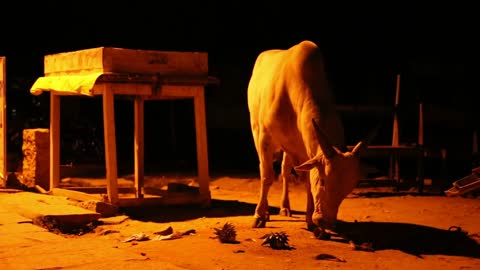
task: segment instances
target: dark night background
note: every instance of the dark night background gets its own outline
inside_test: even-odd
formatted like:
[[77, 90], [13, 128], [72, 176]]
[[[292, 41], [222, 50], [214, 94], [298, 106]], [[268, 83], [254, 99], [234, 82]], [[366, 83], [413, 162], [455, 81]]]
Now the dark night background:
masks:
[[[346, 105], [393, 105], [396, 74], [401, 74], [401, 94], [400, 103], [406, 107], [421, 101], [425, 103], [425, 143], [426, 147], [447, 149], [450, 182], [468, 173], [472, 165], [472, 132], [478, 129], [478, 109], [474, 95], [479, 86], [470, 83], [474, 78], [470, 69], [474, 56], [475, 25], [472, 7], [457, 5], [410, 5], [406, 2], [393, 2], [389, 5], [338, 3], [334, 5], [319, 1], [217, 1], [108, 1], [18, 1], [1, 4], [0, 55], [7, 57], [7, 85], [10, 135], [26, 127], [48, 127], [48, 93], [34, 99], [28, 92], [35, 79], [43, 75], [43, 55], [104, 46], [137, 49], [176, 51], [203, 51], [209, 53], [209, 74], [219, 79], [220, 84], [207, 86], [206, 102], [210, 164], [211, 173], [257, 172], [257, 159], [250, 132], [246, 99], [246, 89], [255, 58], [263, 50], [274, 48], [287, 48], [304, 39], [315, 41], [324, 52], [328, 75], [338, 103]], [[195, 166], [195, 144], [191, 103], [187, 101], [154, 101], [146, 104], [145, 112], [148, 116], [145, 123], [145, 137], [147, 169], [193, 171]], [[68, 140], [89, 142], [97, 137], [103, 140], [101, 107], [98, 99], [76, 98], [62, 103], [62, 133], [65, 143], [62, 149], [62, 162], [83, 162], [69, 150]], [[126, 101], [120, 101], [116, 103], [117, 141], [120, 168], [131, 168], [132, 126], [133, 105]], [[351, 145], [367, 134], [372, 124], [382, 117], [375, 115], [356, 115], [343, 114], [347, 140]], [[414, 140], [417, 131], [416, 114], [411, 111], [401, 121], [401, 135]], [[378, 142], [390, 143], [391, 122], [387, 122], [385, 129], [378, 138]], [[431, 165], [427, 162], [427, 177], [437, 175], [437, 161], [432, 158]], [[11, 137], [11, 150], [18, 146]]]

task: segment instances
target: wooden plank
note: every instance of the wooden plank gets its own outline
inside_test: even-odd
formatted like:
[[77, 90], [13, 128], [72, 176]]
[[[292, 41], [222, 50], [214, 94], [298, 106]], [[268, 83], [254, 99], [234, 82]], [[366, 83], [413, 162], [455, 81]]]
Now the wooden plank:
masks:
[[[361, 157], [388, 157], [395, 153], [401, 154], [399, 155], [404, 156], [408, 156], [415, 157], [422, 154], [422, 148], [414, 145], [411, 146], [407, 145], [392, 146], [390, 145], [371, 145], [361, 153]], [[346, 149], [352, 150], [354, 146], [349, 144]]]
[[144, 174], [144, 101], [142, 96], [136, 96], [134, 102], [134, 178], [135, 176], [134, 182], [135, 190], [137, 198], [143, 198]]
[[[75, 191], [90, 194], [107, 194], [107, 187], [89, 187], [79, 186], [76, 186], [72, 187], [61, 187], [61, 189], [66, 190]], [[135, 191], [134, 187], [118, 187], [118, 193], [128, 193], [133, 194], [136, 192]]]
[[54, 54], [44, 56], [44, 75], [65, 75], [73, 73], [81, 74], [82, 72], [87, 73], [99, 72], [103, 70], [103, 48], [95, 48], [91, 49], [87, 49], [73, 52], [65, 52]]
[[176, 74], [172, 75], [168, 74], [160, 74], [158, 73], [152, 74], [124, 73], [103, 73], [98, 79], [95, 83], [127, 83], [146, 84], [169, 85], [205, 85], [210, 84], [216, 82], [209, 77], [204, 75], [192, 75]]
[[40, 217], [53, 217], [57, 221], [63, 224], [86, 224], [101, 217], [100, 214], [72, 204], [66, 197], [41, 194], [30, 192], [21, 192], [23, 193], [11, 194], [5, 194], [1, 196], [0, 203], [25, 217], [33, 219]]
[[7, 175], [7, 140], [7, 112], [6, 79], [6, 57], [0, 57], [0, 187], [6, 187]]
[[194, 98], [197, 94], [200, 88], [203, 93], [203, 85], [200, 84], [196, 85], [161, 85], [159, 89], [155, 91], [150, 84], [146, 84], [124, 83], [121, 84], [117, 83], [99, 83], [94, 86], [93, 91], [94, 95], [98, 95], [103, 94], [106, 90], [111, 91], [116, 95], [139, 95], [143, 96], [144, 100], [158, 100], [173, 99]]
[[58, 187], [60, 179], [60, 120], [61, 116], [60, 109], [60, 96], [57, 96], [53, 91], [50, 94], [50, 150], [50, 184], [49, 189], [51, 190], [53, 188]]
[[94, 85], [94, 87], [92, 91], [93, 95], [103, 95], [104, 92], [109, 91], [116, 95], [138, 95], [147, 96], [152, 94], [152, 85], [148, 84], [128, 83], [103, 83], [101, 82]]
[[[205, 81], [198, 80], [181, 82], [183, 81], [177, 81], [172, 84], [163, 84], [156, 86], [151, 82], [136, 82], [132, 81], [120, 82], [122, 81], [114, 82], [99, 80], [94, 86], [92, 90], [92, 95], [102, 95], [106, 91], [111, 91], [116, 95], [141, 95], [145, 97], [145, 99], [163, 99], [187, 97], [194, 97], [194, 89], [192, 92], [191, 87], [203, 86]], [[58, 95], [77, 95], [71, 92], [60, 91], [56, 91]]]
[[110, 203], [114, 204], [118, 201], [117, 168], [116, 143], [115, 127], [114, 106], [114, 97], [112, 91], [105, 91], [103, 94], [103, 107], [104, 129], [105, 153], [106, 169], [107, 191], [108, 198]]
[[198, 92], [201, 91], [203, 92], [203, 86], [199, 85], [162, 85], [160, 93], [156, 93], [157, 96], [166, 97], [183, 97], [188, 98], [192, 97], [192, 98], [196, 97]]
[[142, 50], [107, 47], [94, 48], [48, 55], [44, 56], [44, 72], [46, 76], [60, 75], [83, 74], [96, 72], [113, 73], [130, 73], [171, 75], [173, 74], [190, 75], [208, 75], [208, 53], [204, 52], [186, 52], [164, 51]]
[[102, 200], [101, 193], [94, 195], [79, 191], [69, 189], [61, 188], [54, 188], [52, 189], [51, 190], [51, 195], [67, 197], [67, 198], [78, 201], [88, 201], [93, 200], [100, 201]]

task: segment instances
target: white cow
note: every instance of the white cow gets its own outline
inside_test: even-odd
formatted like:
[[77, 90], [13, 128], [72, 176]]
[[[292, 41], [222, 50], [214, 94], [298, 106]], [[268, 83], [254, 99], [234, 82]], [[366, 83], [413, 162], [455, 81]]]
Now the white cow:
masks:
[[[250, 114], [251, 128], [259, 160], [261, 182], [260, 197], [254, 215], [255, 220], [253, 227], [265, 227], [268, 217], [268, 193], [275, 177], [273, 165], [274, 155], [280, 151], [284, 152], [282, 163], [283, 190], [282, 197], [281, 214], [290, 215], [290, 207], [288, 193], [288, 178], [295, 176], [289, 172], [294, 168], [299, 177], [306, 181], [307, 195], [306, 221], [309, 230], [320, 229], [320, 233], [332, 228], [337, 219], [338, 208], [343, 200], [357, 184], [360, 178], [360, 161], [357, 154], [366, 144], [360, 141], [351, 152], [346, 152], [343, 127], [335, 107], [334, 98], [329, 87], [324, 69], [323, 57], [317, 45], [310, 41], [304, 41], [286, 50], [270, 50], [262, 52], [256, 60], [248, 87], [248, 106]], [[309, 174], [309, 181], [305, 179]]]

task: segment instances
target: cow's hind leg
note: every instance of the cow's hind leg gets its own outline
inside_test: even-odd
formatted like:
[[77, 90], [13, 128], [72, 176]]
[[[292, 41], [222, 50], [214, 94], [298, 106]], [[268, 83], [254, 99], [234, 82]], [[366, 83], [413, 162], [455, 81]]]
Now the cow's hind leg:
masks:
[[282, 161], [281, 169], [282, 183], [283, 186], [282, 191], [281, 204], [280, 215], [291, 217], [291, 210], [289, 196], [289, 188], [288, 186], [294, 176], [292, 173], [293, 164], [291, 156], [286, 153], [284, 153]]
[[273, 162], [273, 153], [274, 155], [273, 147], [269, 139], [261, 134], [257, 145], [257, 149], [259, 157], [260, 162], [259, 166], [260, 172], [260, 194], [259, 201], [257, 205], [255, 211], [253, 228], [261, 228], [265, 227], [267, 222], [269, 218], [268, 211], [269, 206], [268, 201], [268, 193], [271, 186], [274, 180], [275, 175], [274, 171]]

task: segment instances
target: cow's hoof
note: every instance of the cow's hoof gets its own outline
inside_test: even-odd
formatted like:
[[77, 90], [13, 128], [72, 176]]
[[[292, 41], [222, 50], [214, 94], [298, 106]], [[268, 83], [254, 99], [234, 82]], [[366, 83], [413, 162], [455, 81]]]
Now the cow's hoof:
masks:
[[279, 215], [289, 217], [291, 217], [291, 213], [290, 209], [286, 208], [281, 208], [279, 212]]
[[313, 232], [316, 238], [320, 239], [321, 240], [330, 240], [331, 236], [330, 233], [327, 232], [323, 229], [319, 227], [317, 227]]
[[257, 216], [254, 220], [252, 227], [255, 228], [265, 228], [266, 226], [266, 222], [267, 222], [266, 218], [258, 217]]

